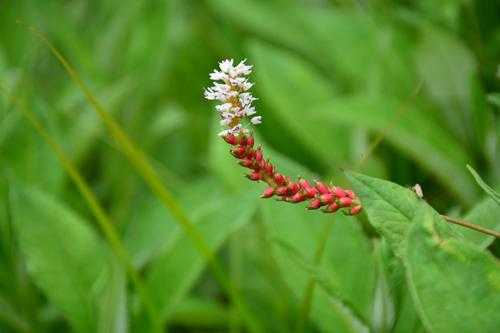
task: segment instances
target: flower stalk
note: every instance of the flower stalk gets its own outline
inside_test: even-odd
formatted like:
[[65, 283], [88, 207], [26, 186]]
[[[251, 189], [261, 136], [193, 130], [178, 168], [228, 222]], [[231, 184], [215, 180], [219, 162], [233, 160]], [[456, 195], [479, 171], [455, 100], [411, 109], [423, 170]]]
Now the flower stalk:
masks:
[[356, 215], [362, 211], [362, 207], [355, 193], [351, 190], [318, 181], [312, 183], [302, 178], [294, 181], [289, 177], [278, 172], [276, 166], [266, 159], [261, 146], [255, 147], [255, 141], [251, 132], [243, 126], [246, 122], [255, 125], [262, 123], [262, 117], [255, 115], [256, 111], [252, 103], [256, 100], [248, 90], [254, 85], [246, 78], [251, 72], [252, 66], [246, 65], [244, 60], [235, 66], [232, 59], [219, 62], [219, 69], [211, 73], [210, 77], [214, 82], [213, 86], [205, 90], [205, 98], [209, 100], [216, 100], [220, 102], [215, 108], [221, 118], [220, 123], [225, 129], [218, 134], [225, 142], [231, 146], [230, 152], [242, 167], [249, 169], [247, 176], [248, 180], [267, 183], [267, 187], [261, 195], [262, 198], [276, 198], [280, 201], [291, 203], [308, 202], [307, 209], [312, 210], [322, 209], [324, 213], [333, 213], [341, 211], [348, 215]]

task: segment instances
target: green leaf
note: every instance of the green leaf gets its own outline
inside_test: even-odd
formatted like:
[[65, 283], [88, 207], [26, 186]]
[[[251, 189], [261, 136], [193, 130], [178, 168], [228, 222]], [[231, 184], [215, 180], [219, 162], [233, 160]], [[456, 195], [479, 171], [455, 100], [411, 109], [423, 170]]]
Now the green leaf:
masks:
[[414, 223], [408, 236], [407, 247], [404, 260], [407, 268], [407, 278], [415, 305], [427, 331], [443, 333], [450, 332], [496, 332], [500, 326], [500, 297], [500, 263], [489, 253], [467, 242], [462, 242], [455, 239], [447, 239], [435, 228], [439, 223], [427, 209], [416, 214]]
[[112, 260], [111, 267], [107, 283], [107, 287], [103, 290], [102, 294], [98, 301], [99, 312], [98, 317], [98, 333], [109, 333], [113, 332], [120, 333], [124, 333], [128, 332], [128, 319], [127, 296], [127, 281], [124, 269], [120, 266], [116, 260]]
[[472, 130], [471, 126], [473, 117], [471, 113], [471, 97], [470, 90], [472, 77], [476, 72], [476, 61], [472, 53], [459, 40], [444, 32], [428, 27], [422, 30], [422, 39], [417, 51], [416, 64], [420, 75], [431, 97], [440, 107], [447, 125], [452, 129], [457, 137], [464, 138], [472, 138]]
[[[146, 283], [161, 316], [164, 320], [168, 317], [197, 280], [206, 264], [206, 260], [197, 251], [192, 241], [183, 233], [178, 233], [168, 248], [151, 263], [151, 268], [148, 274]], [[250, 221], [255, 209], [253, 196], [249, 199], [242, 196], [236, 200], [232, 197], [212, 197], [206, 198], [211, 203], [203, 208], [194, 219], [197, 223], [197, 226], [204, 236], [211, 250], [215, 253], [222, 245], [231, 233]]]
[[461, 166], [467, 163], [469, 158], [464, 150], [453, 137], [447, 134], [437, 122], [427, 113], [408, 105], [401, 109], [401, 103], [387, 96], [383, 97], [369, 98], [360, 96], [337, 98], [333, 101], [320, 107], [315, 107], [308, 111], [318, 122], [328, 122], [352, 126], [361, 126], [376, 131], [385, 137], [387, 141], [401, 152], [411, 158], [432, 174], [465, 204], [475, 200], [476, 190], [466, 171]]
[[499, 205], [500, 205], [500, 194], [497, 192], [487, 184], [486, 184], [477, 172], [469, 165], [467, 165], [467, 168], [474, 178], [477, 183], [486, 193], [488, 195]]
[[261, 2], [248, 0], [210, 0], [209, 3], [216, 13], [220, 15], [235, 25], [264, 39], [293, 50], [297, 53], [305, 56], [331, 74], [339, 70], [343, 76], [356, 80], [358, 84], [362, 85], [366, 74], [373, 63], [366, 61], [365, 55], [374, 50], [375, 44], [373, 33], [375, 26], [369, 16], [355, 10], [339, 9], [331, 10], [325, 7], [317, 8], [310, 6], [295, 5], [287, 2], [285, 5], [270, 1]]
[[69, 209], [44, 193], [33, 189], [19, 190], [14, 194], [13, 207], [13, 217], [15, 226], [19, 239], [20, 247], [26, 259], [28, 271], [37, 285], [47, 296], [63, 313], [77, 332], [89, 332], [96, 331], [98, 316], [97, 304], [101, 293], [107, 286], [110, 259], [108, 250], [89, 225]]
[[[334, 99], [337, 89], [323, 77], [310, 65], [291, 53], [280, 50], [268, 44], [254, 41], [249, 46], [252, 61], [255, 63], [259, 94], [264, 101], [272, 106], [267, 113], [272, 113], [269, 121], [273, 121], [272, 127], [284, 127], [296, 143], [301, 144], [305, 147], [318, 159], [326, 164], [330, 164], [344, 160], [348, 157], [350, 130], [344, 126], [339, 126], [333, 123], [318, 123], [311, 115], [310, 108], [315, 105], [323, 104]], [[335, 143], [335, 150], [330, 146], [330, 142]]]
[[[424, 200], [420, 199], [413, 191], [391, 182], [371, 177], [356, 173], [350, 172], [347, 175], [351, 182], [355, 191], [359, 197], [370, 222], [375, 228], [388, 242], [397, 256], [401, 257], [404, 252], [405, 240], [413, 219], [417, 211], [422, 207], [426, 207], [431, 210], [437, 215], [427, 204]], [[447, 223], [442, 223], [439, 227], [445, 229], [449, 232], [452, 230]]]
[[[272, 250], [284, 279], [299, 300], [303, 298], [311, 276], [319, 283], [313, 295], [311, 314], [312, 320], [326, 331], [345, 332], [353, 332], [366, 324], [366, 318], [370, 317], [375, 280], [375, 271], [371, 245], [358, 224], [352, 219], [347, 217], [326, 215], [307, 211], [298, 205], [290, 205], [266, 200], [263, 204], [263, 218], [268, 230], [268, 237], [275, 240], [272, 244]], [[333, 217], [336, 221], [331, 230], [330, 238], [327, 242], [323, 259], [317, 268], [313, 263], [314, 253], [318, 242], [322, 235], [324, 223], [328, 223]], [[353, 279], [353, 275], [359, 278]]]

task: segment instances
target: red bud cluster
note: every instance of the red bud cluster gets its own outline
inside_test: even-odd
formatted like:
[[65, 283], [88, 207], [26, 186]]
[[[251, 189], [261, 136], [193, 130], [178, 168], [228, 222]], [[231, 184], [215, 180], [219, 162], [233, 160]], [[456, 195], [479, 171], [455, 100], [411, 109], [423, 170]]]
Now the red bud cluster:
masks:
[[321, 182], [317, 181], [313, 184], [302, 178], [294, 182], [288, 177], [277, 172], [275, 167], [270, 161], [265, 159], [261, 147], [254, 148], [254, 139], [252, 135], [246, 134], [242, 134], [236, 135], [232, 134], [228, 134], [222, 137], [226, 142], [232, 146], [230, 153], [239, 160], [239, 164], [244, 167], [250, 169], [250, 173], [245, 176], [252, 181], [263, 181], [270, 186], [263, 191], [261, 198], [270, 198], [274, 196], [285, 202], [296, 203], [307, 201], [309, 202], [307, 209], [314, 210], [323, 207], [322, 211], [326, 213], [334, 213], [341, 209], [346, 215], [355, 215], [361, 212], [362, 207], [353, 191], [336, 186], [327, 185]]

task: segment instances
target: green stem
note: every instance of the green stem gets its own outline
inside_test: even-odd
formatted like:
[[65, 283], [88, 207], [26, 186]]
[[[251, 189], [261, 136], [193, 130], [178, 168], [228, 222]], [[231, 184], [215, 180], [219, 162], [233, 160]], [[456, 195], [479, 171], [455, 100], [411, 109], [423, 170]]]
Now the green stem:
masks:
[[[301, 307], [300, 311], [299, 320], [295, 332], [300, 333], [304, 331], [306, 322], [307, 322], [312, 305], [313, 298], [314, 292], [316, 286], [316, 282], [315, 277], [311, 276], [308, 281], [306, 287], [303, 299], [301, 303]], [[329, 238], [335, 219], [332, 218], [326, 222], [319, 237], [318, 243], [316, 249], [313, 263], [316, 268], [320, 265], [323, 257], [327, 242]]]

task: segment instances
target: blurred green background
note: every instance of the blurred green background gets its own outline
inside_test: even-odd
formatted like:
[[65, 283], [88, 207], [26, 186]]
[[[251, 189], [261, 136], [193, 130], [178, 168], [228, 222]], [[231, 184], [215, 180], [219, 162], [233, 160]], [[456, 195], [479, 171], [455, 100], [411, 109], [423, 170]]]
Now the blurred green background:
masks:
[[[23, 115], [22, 108], [34, 113], [48, 134], [72, 160], [110, 218], [148, 294], [161, 327], [174, 332], [235, 332], [251, 330], [225, 289], [215, 279], [203, 258], [177, 224], [178, 216], [162, 204], [122, 152], [121, 142], [114, 140], [78, 86], [74, 84], [47, 46], [25, 26], [39, 28], [69, 61], [105, 108], [146, 154], [177, 205], [199, 230], [246, 306], [254, 326], [265, 332], [291, 332], [297, 327], [309, 275], [321, 276], [304, 329], [311, 332], [424, 332], [407, 294], [401, 266], [396, 267], [389, 249], [363, 220], [305, 212], [303, 208], [257, 199], [264, 186], [249, 183], [228, 152], [228, 146], [215, 135], [219, 130], [213, 105], [202, 99], [203, 88], [210, 85], [207, 74], [224, 58], [245, 59], [254, 66], [253, 80], [257, 109], [265, 121], [256, 129], [257, 141], [264, 144], [267, 155], [292, 176], [311, 176], [346, 185], [340, 169], [350, 169], [408, 186], [420, 183], [427, 201], [440, 212], [461, 217], [482, 200], [482, 193], [464, 165], [471, 164], [491, 186], [500, 184], [500, 81], [497, 72], [500, 61], [500, 2], [481, 0], [408, 1], [400, 0], [171, 0], [167, 1], [83, 0], [0, 0], [0, 313], [0, 332], [141, 332], [153, 330], [142, 299], [114, 253], [85, 200], [46, 142]], [[320, 274], [312, 263], [323, 234], [329, 235]], [[492, 253], [500, 254], [498, 242], [489, 246]]]

